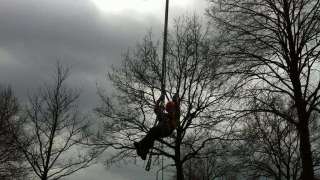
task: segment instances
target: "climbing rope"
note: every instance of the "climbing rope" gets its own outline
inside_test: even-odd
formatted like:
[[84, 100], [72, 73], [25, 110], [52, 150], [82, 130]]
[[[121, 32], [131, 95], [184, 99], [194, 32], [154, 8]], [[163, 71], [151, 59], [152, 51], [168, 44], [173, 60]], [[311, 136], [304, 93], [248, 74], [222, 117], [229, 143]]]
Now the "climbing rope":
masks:
[[[161, 96], [165, 97], [166, 95], [166, 63], [167, 45], [168, 26], [168, 22], [169, 4], [169, 0], [166, 0], [165, 13], [164, 33], [163, 45], [162, 58], [162, 66], [161, 85]], [[152, 148], [151, 151], [149, 154], [149, 156], [145, 170], [148, 171], [150, 170], [152, 159]], [[162, 180], [163, 180], [164, 175], [163, 170], [163, 162], [164, 160], [162, 155], [162, 160], [161, 164], [162, 168], [161, 167], [162, 175]], [[165, 104], [165, 98], [163, 98], [161, 103], [164, 104]], [[163, 149], [163, 145], [162, 144], [161, 149]]]

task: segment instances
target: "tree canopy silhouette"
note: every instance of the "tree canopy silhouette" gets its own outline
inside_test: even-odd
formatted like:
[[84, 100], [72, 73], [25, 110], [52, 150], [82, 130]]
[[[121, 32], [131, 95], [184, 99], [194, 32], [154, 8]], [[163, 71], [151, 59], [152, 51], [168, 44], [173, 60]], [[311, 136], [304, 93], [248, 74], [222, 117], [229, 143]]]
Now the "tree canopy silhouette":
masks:
[[[213, 19], [221, 33], [220, 40], [223, 45], [219, 55], [225, 58], [226, 65], [225, 69], [238, 77], [238, 98], [247, 101], [253, 100], [259, 102], [256, 107], [244, 112], [269, 112], [273, 113], [294, 125], [298, 133], [300, 141], [300, 152], [303, 170], [301, 177], [304, 180], [309, 180], [314, 178], [312, 154], [312, 146], [310, 140], [310, 123], [319, 112], [320, 94], [320, 84], [318, 66], [319, 68], [320, 43], [319, 39], [320, 31], [319, 11], [320, 5], [320, 1], [316, 0], [245, 0], [241, 1], [225, 0], [210, 0], [212, 6], [208, 11], [209, 16]], [[287, 103], [286, 105], [293, 109], [291, 114], [276, 106], [274, 106], [273, 101], [267, 98], [270, 94], [293, 104]]]
[[[207, 37], [208, 36], [207, 29], [202, 26], [197, 17], [191, 18], [182, 18], [176, 21], [172, 32], [168, 37], [167, 72], [166, 81], [167, 85], [166, 92], [166, 98], [171, 99], [174, 94], [178, 93], [181, 99], [181, 119], [175, 133], [169, 138], [159, 139], [154, 147], [153, 154], [164, 156], [171, 160], [176, 169], [177, 175], [177, 179], [183, 180], [183, 165], [188, 159], [198, 156], [207, 143], [219, 138], [223, 134], [219, 133], [215, 134], [210, 130], [225, 119], [219, 118], [219, 106], [222, 101], [226, 89], [222, 88], [223, 79], [215, 74], [215, 70], [219, 65], [218, 61], [211, 58], [210, 53], [211, 44]], [[103, 147], [111, 146], [119, 151], [113, 156], [110, 161], [115, 161], [130, 157], [135, 157], [135, 152], [133, 148], [133, 142], [139, 140], [153, 125], [155, 121], [155, 116], [153, 110], [156, 101], [159, 97], [161, 93], [161, 62], [159, 58], [159, 48], [158, 44], [154, 42], [150, 34], [143, 39], [142, 43], [138, 44], [132, 53], [129, 52], [124, 55], [122, 63], [119, 68], [114, 68], [109, 75], [110, 79], [113, 83], [116, 93], [112, 95], [105, 94], [100, 90], [101, 104], [96, 110], [104, 120], [104, 129], [95, 140], [97, 144]], [[187, 153], [182, 154], [180, 149], [184, 146], [188, 146], [192, 150]], [[161, 143], [164, 147], [160, 148]]]

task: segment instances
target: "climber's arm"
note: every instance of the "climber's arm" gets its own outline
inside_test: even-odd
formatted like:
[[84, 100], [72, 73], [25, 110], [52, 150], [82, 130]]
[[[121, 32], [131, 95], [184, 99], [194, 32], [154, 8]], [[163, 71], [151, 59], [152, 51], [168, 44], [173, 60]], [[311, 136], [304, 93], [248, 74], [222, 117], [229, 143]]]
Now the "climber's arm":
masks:
[[154, 111], [157, 117], [158, 121], [162, 121], [163, 120], [165, 116], [164, 109], [164, 105], [161, 103], [164, 101], [164, 97], [165, 96], [161, 95], [158, 100], [157, 100], [155, 104]]

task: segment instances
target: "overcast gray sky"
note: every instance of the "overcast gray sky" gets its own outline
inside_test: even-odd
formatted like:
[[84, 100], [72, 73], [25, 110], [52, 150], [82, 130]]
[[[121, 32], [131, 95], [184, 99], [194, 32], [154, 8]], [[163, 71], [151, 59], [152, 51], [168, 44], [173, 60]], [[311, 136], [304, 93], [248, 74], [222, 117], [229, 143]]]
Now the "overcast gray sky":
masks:
[[[121, 53], [136, 44], [151, 29], [156, 36], [161, 36], [163, 21], [165, 0], [0, 0], [0, 83], [11, 85], [20, 99], [22, 100], [37, 87], [49, 79], [53, 72], [56, 61], [58, 60], [65, 64], [72, 66], [72, 73], [69, 80], [70, 86], [82, 89], [80, 106], [88, 111], [97, 105], [96, 84], [107, 84], [105, 76], [109, 67], [113, 64], [117, 65], [121, 60]], [[123, 180], [132, 180], [155, 179], [152, 172], [146, 173], [142, 166], [131, 165], [127, 167], [105, 170], [103, 166], [99, 164], [81, 171], [67, 179], [74, 180], [100, 180], [104, 179]], [[196, 12], [200, 15], [204, 13], [204, 9], [206, 5], [206, 0], [170, 0], [170, 20], [180, 15]]]

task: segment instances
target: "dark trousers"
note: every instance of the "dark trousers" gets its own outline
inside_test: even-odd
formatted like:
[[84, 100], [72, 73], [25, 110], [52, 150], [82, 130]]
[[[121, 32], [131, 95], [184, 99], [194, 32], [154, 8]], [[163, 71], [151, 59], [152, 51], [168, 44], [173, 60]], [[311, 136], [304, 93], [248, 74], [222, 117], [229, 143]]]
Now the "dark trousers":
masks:
[[166, 122], [164, 121], [162, 121], [156, 126], [150, 129], [150, 130], [147, 134], [140, 142], [142, 148], [144, 153], [148, 153], [149, 149], [152, 148], [155, 140], [161, 138], [167, 137], [171, 135], [174, 129], [170, 128]]

